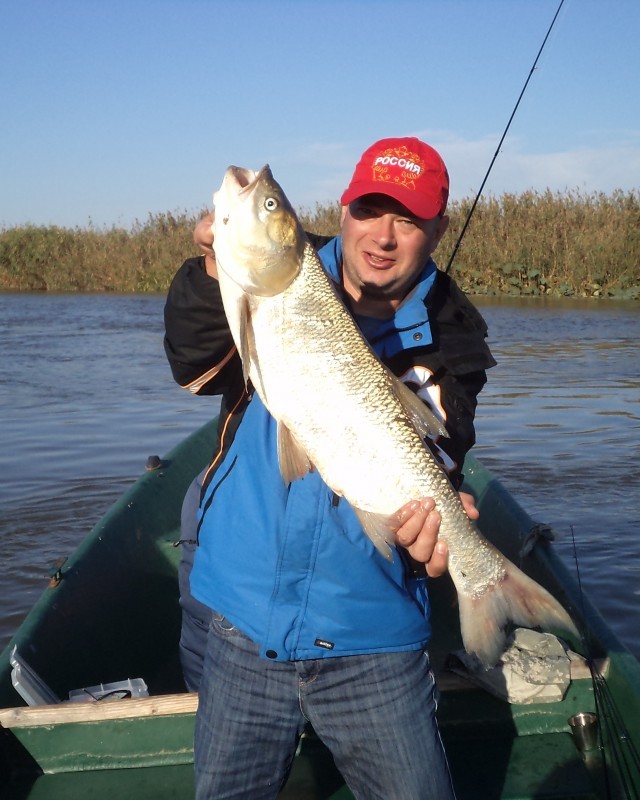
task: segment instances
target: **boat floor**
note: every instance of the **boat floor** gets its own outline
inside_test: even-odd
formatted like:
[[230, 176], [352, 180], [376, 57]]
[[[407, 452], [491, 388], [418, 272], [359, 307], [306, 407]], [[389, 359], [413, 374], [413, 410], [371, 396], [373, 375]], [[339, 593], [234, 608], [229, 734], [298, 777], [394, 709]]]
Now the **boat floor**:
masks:
[[[482, 741], [449, 743], [448, 755], [452, 771], [456, 775], [457, 800], [566, 800], [570, 798], [592, 800], [600, 796], [595, 790], [589, 767], [579, 756], [569, 734], [550, 734], [505, 739], [489, 739]], [[14, 800], [112, 800], [113, 796], [135, 797], [139, 800], [190, 800], [193, 796], [193, 765], [187, 765], [61, 773], [11, 783], [5, 796]], [[280, 800], [350, 800], [352, 796], [335, 767], [331, 756], [320, 742], [310, 739], [305, 741], [287, 785], [280, 796]], [[598, 770], [594, 761], [593, 772]]]

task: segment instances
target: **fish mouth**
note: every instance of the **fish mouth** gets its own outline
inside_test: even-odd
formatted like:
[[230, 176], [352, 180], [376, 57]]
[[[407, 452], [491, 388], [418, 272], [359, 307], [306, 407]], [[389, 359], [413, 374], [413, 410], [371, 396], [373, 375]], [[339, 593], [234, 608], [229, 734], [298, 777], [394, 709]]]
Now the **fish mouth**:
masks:
[[253, 170], [238, 167], [233, 165], [228, 168], [225, 177], [225, 183], [238, 194], [250, 194], [258, 183], [265, 178], [272, 178], [272, 174], [268, 164], [257, 172]]

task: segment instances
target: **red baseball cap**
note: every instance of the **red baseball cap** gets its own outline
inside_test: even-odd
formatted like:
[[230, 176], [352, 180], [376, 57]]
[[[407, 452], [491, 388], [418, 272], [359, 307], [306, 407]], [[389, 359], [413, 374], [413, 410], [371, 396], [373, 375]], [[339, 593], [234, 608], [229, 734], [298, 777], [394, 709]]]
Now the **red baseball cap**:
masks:
[[357, 165], [350, 183], [341, 198], [341, 204], [346, 205], [367, 194], [378, 193], [388, 195], [401, 203], [418, 218], [430, 219], [445, 213], [449, 191], [449, 179], [446, 167], [437, 151], [416, 137], [380, 139], [366, 150]]

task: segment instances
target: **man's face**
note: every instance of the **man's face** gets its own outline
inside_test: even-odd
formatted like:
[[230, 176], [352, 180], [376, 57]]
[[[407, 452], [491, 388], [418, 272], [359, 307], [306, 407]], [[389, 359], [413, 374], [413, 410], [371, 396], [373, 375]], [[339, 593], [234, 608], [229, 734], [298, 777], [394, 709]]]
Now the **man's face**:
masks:
[[355, 311], [373, 316], [390, 316], [405, 297], [447, 229], [449, 220], [446, 216], [425, 220], [416, 218], [401, 203], [383, 194], [368, 194], [354, 201], [342, 209], [343, 283], [346, 291], [355, 302]]

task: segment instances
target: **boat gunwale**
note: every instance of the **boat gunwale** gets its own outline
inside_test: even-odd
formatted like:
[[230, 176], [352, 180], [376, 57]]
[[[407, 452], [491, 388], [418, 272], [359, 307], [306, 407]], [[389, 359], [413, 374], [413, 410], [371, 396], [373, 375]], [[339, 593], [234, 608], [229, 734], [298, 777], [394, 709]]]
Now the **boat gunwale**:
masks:
[[[7, 729], [28, 727], [47, 726], [71, 723], [95, 722], [119, 719], [129, 719], [187, 714], [195, 714], [198, 706], [198, 694], [185, 692], [139, 698], [134, 698], [97, 702], [68, 702], [52, 705], [17, 707], [0, 709], [0, 727]], [[439, 692], [470, 691], [478, 689], [476, 684], [455, 673], [446, 670], [436, 676]], [[571, 661], [571, 681], [590, 679], [589, 665], [583, 661]], [[609, 668], [609, 659], [600, 659], [596, 665], [599, 674], [606, 676]]]

